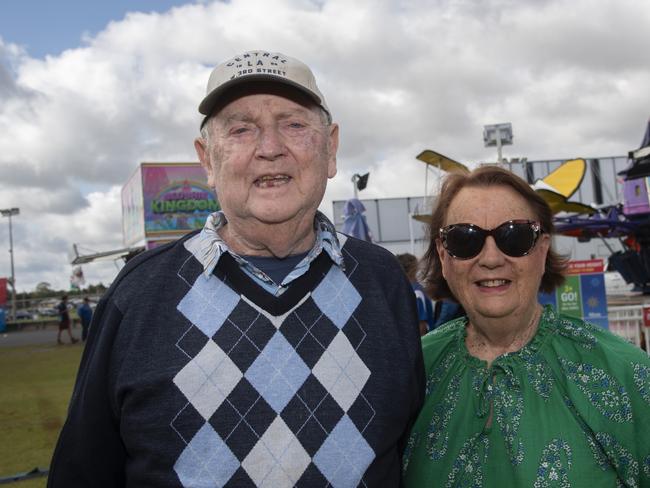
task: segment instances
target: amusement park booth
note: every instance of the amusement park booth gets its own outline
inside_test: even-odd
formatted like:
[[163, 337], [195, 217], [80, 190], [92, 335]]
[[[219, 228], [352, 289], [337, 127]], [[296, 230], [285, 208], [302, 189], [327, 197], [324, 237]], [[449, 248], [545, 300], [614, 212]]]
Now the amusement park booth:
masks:
[[187, 162], [163, 163], [143, 162], [137, 168], [122, 189], [122, 224], [124, 245], [130, 248], [139, 246], [149, 249], [178, 238], [194, 230], [202, 228], [209, 214], [221, 209], [215, 194], [208, 184], [206, 174], [199, 163]]

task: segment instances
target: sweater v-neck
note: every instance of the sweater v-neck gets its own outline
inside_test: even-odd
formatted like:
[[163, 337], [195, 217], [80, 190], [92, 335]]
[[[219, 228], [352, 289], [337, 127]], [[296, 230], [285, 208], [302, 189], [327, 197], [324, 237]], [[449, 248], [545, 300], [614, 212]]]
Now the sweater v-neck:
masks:
[[322, 252], [310, 265], [309, 270], [291, 283], [286, 291], [277, 297], [264, 289], [242, 271], [239, 265], [229, 253], [224, 253], [219, 260], [214, 272], [217, 277], [226, 283], [237, 293], [244, 296], [261, 308], [275, 316], [283, 315], [297, 305], [304, 296], [315, 289], [325, 276], [333, 264], [327, 253]]

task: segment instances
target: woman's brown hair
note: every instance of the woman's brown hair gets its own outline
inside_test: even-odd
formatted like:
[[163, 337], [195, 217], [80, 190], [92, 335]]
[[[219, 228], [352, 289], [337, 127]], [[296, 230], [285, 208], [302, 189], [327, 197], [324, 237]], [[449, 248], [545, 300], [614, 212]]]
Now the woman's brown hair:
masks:
[[[429, 247], [423, 258], [423, 283], [429, 295], [437, 299], [450, 299], [457, 301], [442, 274], [441, 262], [437, 252], [436, 244], [439, 229], [444, 226], [449, 207], [455, 196], [465, 187], [479, 187], [502, 186], [511, 188], [519, 194], [528, 202], [541, 226], [543, 232], [550, 235], [554, 234], [553, 214], [546, 201], [533, 190], [527, 183], [512, 172], [496, 166], [483, 166], [467, 174], [461, 174], [455, 173], [447, 175], [443, 184], [431, 218], [429, 233]], [[556, 253], [551, 242], [545, 263], [545, 270], [540, 285], [539, 290], [543, 292], [550, 292], [563, 283], [565, 279], [564, 274], [569, 258]]]

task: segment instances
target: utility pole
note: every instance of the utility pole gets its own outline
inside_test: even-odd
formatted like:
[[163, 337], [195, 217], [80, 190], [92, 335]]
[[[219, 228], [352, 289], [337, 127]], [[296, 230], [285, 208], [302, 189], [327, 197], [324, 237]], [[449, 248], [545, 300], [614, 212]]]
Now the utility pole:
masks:
[[19, 208], [11, 208], [9, 209], [0, 209], [0, 214], [4, 217], [9, 217], [9, 230], [10, 248], [9, 248], [11, 267], [11, 275], [12, 297], [12, 301], [11, 316], [12, 320], [15, 320], [16, 314], [16, 294], [15, 275], [14, 268], [13, 245], [12, 222], [12, 215], [19, 215], [20, 211]]

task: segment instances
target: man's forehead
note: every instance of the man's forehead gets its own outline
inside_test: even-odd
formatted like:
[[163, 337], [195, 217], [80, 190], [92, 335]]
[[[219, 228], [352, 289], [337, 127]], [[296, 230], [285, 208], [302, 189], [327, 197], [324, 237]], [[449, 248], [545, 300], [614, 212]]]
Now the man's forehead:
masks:
[[299, 115], [307, 116], [311, 114], [317, 114], [319, 108], [315, 105], [307, 106], [297, 103], [290, 99], [268, 94], [252, 94], [234, 100], [214, 115], [217, 119], [228, 120], [253, 119], [259, 114], [267, 112], [272, 112], [275, 118], [284, 118]]
[[243, 107], [247, 105], [261, 109], [266, 105], [269, 106], [275, 101], [280, 105], [283, 100], [288, 102], [285, 105], [293, 110], [317, 111], [319, 107], [312, 99], [304, 94], [300, 91], [291, 87], [274, 83], [258, 82], [260, 83], [252, 83], [236, 86], [223, 96], [220, 102], [215, 108], [211, 115], [213, 117], [223, 111], [227, 112], [235, 106]]

